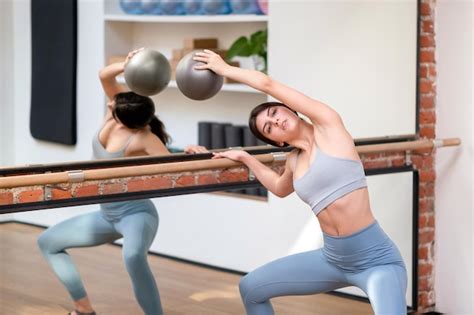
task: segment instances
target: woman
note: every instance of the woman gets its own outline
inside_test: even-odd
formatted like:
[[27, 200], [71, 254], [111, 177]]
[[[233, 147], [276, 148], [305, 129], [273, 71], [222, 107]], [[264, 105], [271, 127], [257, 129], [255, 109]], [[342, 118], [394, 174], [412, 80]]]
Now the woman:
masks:
[[[214, 158], [227, 158], [245, 163], [266, 188], [278, 197], [284, 197], [295, 191], [299, 197], [310, 205], [319, 222], [324, 235], [324, 246], [320, 249], [288, 256], [269, 263], [247, 274], [240, 282], [240, 292], [248, 315], [261, 315], [274, 314], [270, 299], [277, 296], [312, 294], [329, 291], [348, 286], [356, 286], [365, 291], [376, 314], [406, 314], [405, 296], [407, 281], [406, 268], [397, 248], [380, 227], [371, 211], [364, 170], [351, 136], [345, 128], [341, 117], [330, 107], [274, 80], [260, 72], [228, 66], [216, 53], [206, 50], [195, 54], [194, 60], [204, 63], [196, 65], [196, 69], [209, 69], [218, 74], [243, 83], [270, 95], [282, 103], [270, 102], [259, 105], [251, 112], [249, 123], [252, 132], [260, 139], [270, 144], [281, 147], [290, 145], [296, 148], [288, 156], [284, 170], [281, 175], [276, 173], [244, 151], [228, 151], [215, 154]], [[297, 112], [301, 113], [310, 119], [311, 123], [299, 118]]]
[[[51, 227], [41, 234], [38, 240], [39, 247], [51, 267], [68, 291], [75, 304], [75, 310], [69, 314], [76, 315], [95, 314], [92, 306], [84, 288], [79, 274], [71, 258], [65, 250], [69, 248], [94, 246], [111, 242], [123, 237], [123, 255], [126, 267], [132, 281], [135, 296], [145, 315], [158, 315], [163, 313], [158, 290], [147, 261], [147, 252], [155, 236], [158, 226], [158, 216], [153, 203], [149, 200], [134, 200], [130, 201], [101, 204], [98, 211], [74, 217]], [[116, 76], [122, 73], [126, 64], [139, 50], [135, 50], [128, 54], [124, 62], [111, 64], [100, 71], [99, 76], [104, 90], [109, 100], [103, 124], [93, 139], [93, 158], [104, 159], [145, 155], [157, 155], [170, 154], [165, 145], [170, 141], [162, 122], [154, 115], [155, 107], [151, 99], [125, 90], [123, 86], [117, 83]], [[190, 145], [184, 150], [189, 153], [207, 152], [204, 147]]]

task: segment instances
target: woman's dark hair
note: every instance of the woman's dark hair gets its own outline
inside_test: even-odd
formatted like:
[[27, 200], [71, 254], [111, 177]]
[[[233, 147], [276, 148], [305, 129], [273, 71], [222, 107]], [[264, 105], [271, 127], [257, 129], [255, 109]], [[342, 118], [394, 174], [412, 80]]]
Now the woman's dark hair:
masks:
[[149, 125], [153, 134], [154, 134], [166, 145], [171, 141], [170, 137], [166, 132], [163, 122], [154, 115], [155, 107], [151, 98], [139, 95], [133, 92], [124, 92], [116, 94], [114, 100], [115, 104], [112, 113], [113, 117], [127, 127], [131, 129], [139, 129]]
[[265, 102], [255, 107], [251, 112], [249, 118], [249, 126], [252, 133], [259, 139], [265, 142], [274, 146], [281, 147], [286, 147], [290, 144], [285, 143], [281, 146], [276, 142], [265, 137], [258, 129], [256, 125], [256, 119], [257, 115], [266, 110], [270, 107], [279, 106], [288, 108], [290, 110], [295, 113], [295, 115], [299, 117], [298, 113], [286, 105], [282, 103], [278, 102]]

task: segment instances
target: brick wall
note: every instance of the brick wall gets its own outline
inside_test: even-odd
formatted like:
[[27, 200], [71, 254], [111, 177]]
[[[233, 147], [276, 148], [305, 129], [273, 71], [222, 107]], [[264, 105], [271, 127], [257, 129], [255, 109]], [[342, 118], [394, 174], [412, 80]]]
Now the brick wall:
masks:
[[[150, 176], [130, 177], [115, 179], [96, 181], [86, 181], [81, 183], [63, 184], [50, 186], [51, 196], [50, 200], [65, 199], [96, 196], [110, 195], [131, 192], [168, 189], [172, 188], [198, 186], [225, 183], [236, 183], [248, 180], [248, 168], [240, 166], [221, 170], [213, 170], [194, 172], [172, 173]], [[0, 189], [0, 205], [10, 205], [44, 201], [48, 193], [47, 188], [43, 185], [37, 186], [30, 186], [7, 189]], [[279, 166], [275, 165], [273, 168], [277, 170]]]

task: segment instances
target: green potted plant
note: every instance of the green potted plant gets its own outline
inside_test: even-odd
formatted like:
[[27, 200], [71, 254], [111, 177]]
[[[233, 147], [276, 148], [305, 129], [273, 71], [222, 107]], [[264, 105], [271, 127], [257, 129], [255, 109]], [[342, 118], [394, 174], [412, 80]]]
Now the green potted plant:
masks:
[[227, 53], [226, 59], [228, 62], [237, 60], [242, 64], [243, 59], [238, 57], [246, 57], [254, 65], [250, 66], [247, 66], [266, 73], [267, 71], [267, 29], [257, 31], [250, 35], [250, 38], [243, 36], [240, 37], [232, 44]]

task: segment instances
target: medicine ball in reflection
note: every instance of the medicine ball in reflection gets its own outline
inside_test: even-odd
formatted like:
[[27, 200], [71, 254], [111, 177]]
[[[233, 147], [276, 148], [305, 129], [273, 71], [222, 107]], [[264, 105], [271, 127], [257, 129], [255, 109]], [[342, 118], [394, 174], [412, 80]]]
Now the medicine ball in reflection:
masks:
[[214, 73], [212, 70], [198, 70], [194, 68], [196, 65], [202, 63], [194, 60], [193, 61], [194, 51], [184, 56], [177, 65], [176, 76], [177, 86], [184, 95], [193, 100], [204, 100], [212, 97], [219, 92], [223, 84], [223, 77]]
[[202, 0], [184, 0], [184, 7], [187, 15], [199, 15], [203, 13], [202, 6]]
[[231, 9], [230, 5], [229, 0], [202, 0], [202, 8], [205, 14], [212, 15], [228, 14], [231, 13]]
[[134, 92], [140, 95], [149, 96], [157, 94], [163, 90], [168, 86], [171, 76], [171, 67], [166, 57], [157, 51], [149, 49], [144, 49], [131, 58], [125, 67], [124, 72], [125, 80], [129, 88]]
[[119, 3], [120, 6], [123, 11], [128, 14], [142, 14], [143, 12], [141, 5], [141, 2], [138, 0], [120, 0]]

